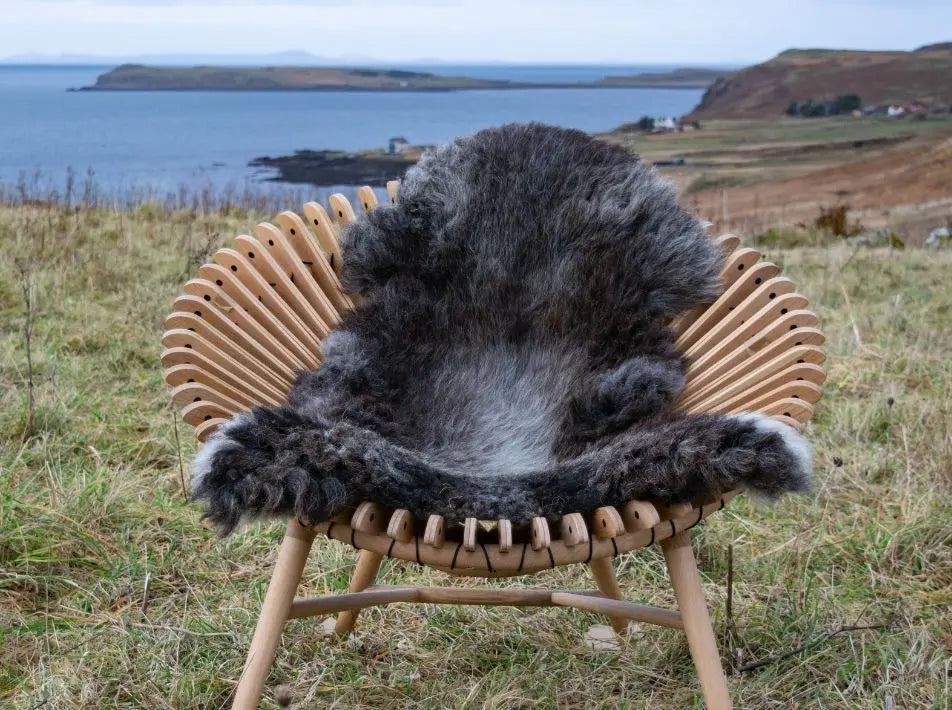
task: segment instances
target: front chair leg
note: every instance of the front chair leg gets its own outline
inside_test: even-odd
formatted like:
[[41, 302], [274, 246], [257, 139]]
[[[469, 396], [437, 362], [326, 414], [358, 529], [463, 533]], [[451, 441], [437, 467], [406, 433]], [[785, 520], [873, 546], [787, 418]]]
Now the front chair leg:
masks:
[[720, 657], [705, 600], [695, 559], [691, 545], [690, 532], [684, 531], [661, 542], [689, 646], [707, 708], [711, 710], [729, 710], [732, 706], [725, 676], [720, 661]]
[[286, 533], [282, 542], [272, 577], [267, 591], [242, 674], [237, 687], [232, 706], [234, 710], [252, 710], [257, 707], [292, 603], [315, 535], [314, 531], [292, 519], [288, 523]]
[[[361, 549], [358, 554], [358, 560], [355, 570], [348, 587], [348, 592], [361, 592], [373, 583], [383, 558], [382, 554], [365, 549]], [[335, 633], [342, 634], [350, 633], [354, 628], [359, 610], [348, 610], [340, 613], [335, 624]]]

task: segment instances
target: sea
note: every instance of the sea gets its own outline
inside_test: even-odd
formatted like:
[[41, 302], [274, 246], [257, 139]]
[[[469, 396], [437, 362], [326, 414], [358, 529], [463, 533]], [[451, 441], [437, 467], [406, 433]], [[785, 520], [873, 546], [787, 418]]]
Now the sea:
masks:
[[[33, 191], [64, 190], [68, 174], [108, 195], [137, 194], [206, 189], [273, 190], [275, 171], [247, 166], [256, 157], [286, 155], [300, 149], [358, 150], [386, 146], [390, 137], [403, 136], [414, 144], [435, 144], [488, 127], [509, 122], [541, 121], [594, 132], [606, 131], [644, 116], [681, 116], [697, 105], [703, 90], [647, 88], [488, 90], [429, 93], [337, 92], [80, 92], [68, 90], [90, 85], [110, 66], [40, 65], [0, 65], [0, 188], [8, 192], [27, 183]], [[591, 80], [606, 76], [673, 69], [668, 66], [454, 66], [401, 65], [393, 68], [519, 81], [572, 82]]]

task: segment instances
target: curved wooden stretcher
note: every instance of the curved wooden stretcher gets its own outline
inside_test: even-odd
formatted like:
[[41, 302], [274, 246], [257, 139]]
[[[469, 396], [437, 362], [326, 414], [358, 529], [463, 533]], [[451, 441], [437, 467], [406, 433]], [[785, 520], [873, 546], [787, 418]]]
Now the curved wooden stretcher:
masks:
[[[619, 509], [605, 506], [588, 515], [569, 513], [553, 525], [541, 517], [519, 530], [507, 520], [483, 521], [468, 518], [462, 525], [449, 525], [439, 514], [416, 520], [407, 510], [386, 510], [369, 501], [329, 522], [307, 527], [290, 520], [234, 701], [236, 709], [257, 706], [286, 619], [339, 612], [336, 631], [352, 631], [360, 608], [402, 602], [572, 607], [606, 614], [620, 633], [631, 619], [685, 630], [706, 703], [711, 708], [730, 708], [730, 700], [690, 543], [690, 529], [729, 501], [739, 491], [665, 508], [646, 501], [632, 501]], [[282, 403], [297, 372], [320, 367], [319, 343], [353, 303], [340, 289], [341, 254], [337, 238], [340, 228], [356, 219], [352, 206], [341, 194], [329, 198], [330, 213], [316, 202], [305, 204], [303, 217], [290, 211], [277, 216], [277, 225], [261, 224], [215, 255], [184, 288], [166, 322], [161, 358], [172, 397], [201, 441], [230, 417], [253, 406]], [[717, 240], [727, 255], [723, 272], [724, 292], [716, 302], [680, 315], [672, 324], [688, 364], [687, 383], [677, 402], [686, 411], [724, 413], [752, 411], [768, 414], [798, 430], [811, 418], [825, 378], [818, 321], [792, 283], [754, 249], [740, 248], [738, 238], [728, 235]], [[456, 575], [498, 577], [524, 575], [571, 563], [589, 564], [599, 591], [435, 588], [372, 585], [384, 555], [414, 562]], [[612, 557], [656, 543], [661, 543], [678, 603], [678, 612], [623, 601], [611, 564]], [[293, 599], [313, 540], [318, 532], [361, 550], [347, 594], [317, 599]], [[374, 190], [365, 186], [357, 192], [364, 211], [378, 206]], [[397, 183], [388, 183], [388, 195], [396, 201]]]

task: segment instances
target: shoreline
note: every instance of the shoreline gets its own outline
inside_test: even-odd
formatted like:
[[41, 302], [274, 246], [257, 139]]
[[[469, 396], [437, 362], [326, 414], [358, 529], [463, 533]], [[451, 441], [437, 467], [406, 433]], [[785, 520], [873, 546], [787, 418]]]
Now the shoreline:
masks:
[[710, 83], [689, 84], [685, 83], [588, 83], [531, 83], [511, 84], [494, 86], [418, 87], [355, 87], [351, 86], [246, 88], [242, 87], [221, 87], [215, 88], [193, 87], [168, 88], [130, 87], [101, 87], [91, 86], [65, 89], [69, 92], [220, 92], [272, 93], [279, 92], [296, 93], [319, 92], [362, 93], [447, 93], [464, 91], [471, 92], [477, 91], [554, 89], [559, 90], [572, 89], [576, 90], [659, 89], [697, 90], [706, 88]]

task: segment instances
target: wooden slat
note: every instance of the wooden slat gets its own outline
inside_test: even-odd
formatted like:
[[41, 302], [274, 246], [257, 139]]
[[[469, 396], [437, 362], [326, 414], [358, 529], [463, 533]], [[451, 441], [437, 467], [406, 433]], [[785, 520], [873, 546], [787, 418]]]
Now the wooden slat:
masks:
[[389, 197], [392, 204], [396, 204], [398, 199], [398, 195], [400, 183], [401, 182], [397, 180], [393, 180], [386, 183], [386, 189]]
[[413, 516], [408, 510], [402, 509], [394, 510], [387, 527], [387, 535], [392, 538], [404, 542], [411, 540], [414, 534], [414, 520]]
[[730, 254], [725, 261], [721, 274], [723, 285], [725, 290], [727, 289], [744, 274], [744, 272], [754, 266], [760, 259], [760, 254], [757, 250], [749, 248], [739, 248]]
[[183, 407], [181, 413], [183, 420], [192, 426], [196, 427], [205, 422], [217, 418], [228, 418], [233, 414], [217, 404], [205, 400], [191, 403]]
[[471, 551], [475, 550], [477, 545], [478, 525], [478, 520], [475, 518], [466, 518], [464, 522], [463, 537], [463, 545], [464, 549]]
[[[248, 267], [254, 271], [268, 289], [273, 292], [306, 329], [306, 335], [312, 338], [318, 346], [321, 340], [329, 333], [330, 327], [325, 320], [306, 299], [297, 285], [292, 282], [287, 273], [258, 239], [245, 235], [239, 235], [234, 242], [235, 251], [245, 257]], [[252, 283], [252, 278], [245, 272], [238, 270], [239, 278], [245, 277], [245, 284], [263, 300], [269, 297], [269, 293], [259, 291]], [[261, 287], [255, 278], [255, 285]]]
[[688, 408], [688, 412], [704, 412], [725, 413], [743, 408], [746, 403], [754, 401], [762, 395], [788, 383], [799, 380], [805, 380], [819, 386], [826, 380], [824, 369], [815, 364], [803, 363], [792, 365], [770, 376], [766, 376], [758, 370], [753, 371], [749, 375], [722, 388], [707, 398]]
[[563, 516], [560, 520], [560, 537], [564, 544], [569, 547], [579, 544], [588, 542], [589, 536], [586, 524], [583, 516], [578, 513], [572, 513]]
[[181, 348], [192, 351], [199, 355], [204, 355], [206, 359], [218, 365], [220, 370], [225, 370], [233, 374], [243, 388], [246, 382], [253, 386], [256, 391], [266, 393], [274, 400], [280, 401], [286, 396], [286, 392], [273, 386], [242, 363], [227, 354], [195, 332], [183, 329], [170, 329], [163, 334], [162, 343], [168, 349]]
[[802, 423], [807, 421], [812, 418], [813, 412], [813, 407], [806, 401], [802, 399], [785, 398], [776, 401], [755, 411], [759, 411], [764, 414], [772, 416], [777, 415], [782, 415], [796, 420]]
[[352, 300], [343, 293], [342, 285], [330, 261], [330, 255], [316, 245], [314, 238], [302, 219], [295, 213], [287, 211], [278, 215], [277, 220], [282, 231], [289, 240], [304, 264], [308, 266], [323, 292], [338, 312], [342, 313], [353, 308]]
[[513, 538], [512, 525], [510, 520], [500, 518], [497, 522], [498, 546], [499, 553], [506, 553], [510, 551], [512, 547]]
[[172, 388], [171, 397], [174, 403], [181, 407], [200, 401], [205, 401], [220, 407], [231, 416], [243, 411], [248, 411], [248, 407], [222, 393], [221, 391], [198, 382], [188, 382]]
[[307, 221], [313, 230], [321, 247], [328, 256], [333, 271], [339, 276], [341, 272], [343, 262], [338, 237], [334, 230], [332, 221], [323, 206], [316, 202], [309, 202], [304, 205], [304, 210]]
[[290, 388], [291, 380], [281, 375], [272, 358], [262, 360], [240, 346], [210, 324], [206, 317], [210, 309], [197, 310], [191, 313], [175, 311], [166, 319], [165, 328], [172, 330], [188, 330], [196, 333], [233, 360], [242, 364], [271, 385], [279, 392], [287, 392]]
[[164, 373], [166, 382], [171, 389], [184, 384], [200, 383], [222, 394], [247, 409], [263, 403], [262, 401], [257, 401], [246, 392], [233, 387], [228, 383], [220, 378], [196, 365], [180, 364], [167, 367]]
[[625, 529], [629, 532], [633, 532], [638, 530], [649, 529], [660, 522], [660, 517], [658, 512], [654, 505], [646, 501], [631, 500], [625, 505], [622, 511], [622, 518]]
[[310, 269], [302, 260], [282, 231], [273, 225], [264, 222], [256, 226], [255, 233], [262, 246], [267, 249], [276, 264], [282, 269], [282, 273], [287, 275], [288, 279], [306, 300], [309, 305], [317, 314], [321, 321], [334, 328], [340, 318], [338, 311], [328, 297]]
[[[205, 264], [199, 271], [201, 278], [189, 280], [184, 286], [185, 294], [200, 298], [233, 323], [237, 329], [248, 334], [248, 340], [254, 340], [283, 363], [294, 373], [308, 369], [307, 360], [301, 355], [307, 351], [300, 342], [280, 327], [280, 322], [264, 309], [261, 303], [255, 299], [231, 273], [216, 264]], [[273, 335], [273, 331], [278, 331], [278, 336]]]
[[342, 193], [335, 193], [329, 196], [329, 203], [331, 208], [332, 218], [344, 227], [356, 221], [357, 216], [349, 200]]
[[[216, 377], [225, 381], [233, 388], [244, 393], [246, 398], [255, 404], [269, 405], [278, 405], [285, 401], [285, 396], [276, 397], [267, 390], [260, 390], [253, 384], [249, 378], [244, 378], [240, 367], [237, 371], [224, 367], [194, 348], [186, 348], [182, 345], [168, 348], [162, 352], [160, 359], [164, 368], [168, 369], [178, 365], [190, 365], [212, 374]], [[237, 396], [232, 398], [238, 400]]]
[[548, 521], [543, 517], [534, 517], [531, 522], [531, 546], [533, 550], [540, 550], [550, 547], [551, 543], [551, 535]]
[[[250, 298], [261, 302], [263, 309], [273, 316], [280, 324], [280, 330], [289, 332], [303, 344], [311, 355], [311, 360], [315, 362], [314, 369], [319, 363], [319, 342], [310, 329], [293, 310], [289, 307], [245, 256], [233, 249], [226, 249], [217, 251], [213, 258], [219, 266], [230, 271], [234, 276], [234, 281], [239, 282], [247, 291]], [[277, 337], [280, 333], [274, 333]]]
[[611, 506], [604, 506], [597, 509], [593, 514], [593, 519], [591, 529], [595, 536], [601, 539], [607, 539], [615, 537], [625, 532], [625, 527], [622, 518], [617, 509]]
[[[253, 337], [249, 330], [238, 325], [238, 314], [234, 312], [234, 306], [229, 306], [216, 292], [205, 301], [202, 297], [185, 293], [178, 297], [174, 304], [175, 311], [191, 313], [199, 317], [230, 340], [246, 351], [259, 362], [267, 363], [266, 370], [271, 373], [278, 383], [285, 387], [289, 387], [298, 372], [303, 369], [303, 364], [299, 363], [276, 341], [272, 343], [273, 338], [268, 338], [269, 345], [280, 347], [284, 354], [275, 351], [274, 346], [270, 349]], [[295, 367], [289, 366], [284, 360], [295, 362]], [[166, 327], [173, 327], [166, 319]]]
[[445, 518], [441, 515], [434, 514], [429, 516], [423, 538], [423, 543], [438, 548], [442, 547], [445, 542]]
[[202, 421], [202, 423], [194, 427], [196, 437], [200, 442], [204, 442], [222, 425], [228, 421], [223, 418], [213, 418], [211, 419]]
[[[728, 410], [724, 408], [724, 413], [734, 413], [744, 411], [758, 411], [770, 414], [781, 414], [803, 421], [793, 411], [779, 410], [772, 409], [772, 405], [777, 402], [795, 401], [811, 407], [810, 412], [812, 416], [812, 405], [819, 400], [821, 393], [821, 387], [815, 383], [803, 381], [798, 381], [784, 384], [768, 392], [737, 405]], [[798, 405], [796, 411], [803, 411]]]
[[[679, 400], [685, 403], [692, 403], [698, 396], [707, 396], [711, 387], [717, 387], [767, 363], [773, 363], [774, 371], [800, 359], [817, 364], [823, 363], [824, 356], [817, 346], [824, 342], [823, 334], [817, 329], [806, 327], [784, 332], [773, 342], [764, 343], [762, 347], [751, 348], [750, 343], [744, 343], [725, 355], [717, 361], [708, 363], [704, 366], [693, 365], [687, 369], [687, 384]], [[791, 357], [795, 350], [797, 355]]]
[[379, 504], [371, 502], [364, 502], [359, 504], [352, 515], [350, 524], [352, 528], [358, 531], [370, 534], [379, 534], [384, 530], [386, 521], [385, 513], [383, 509]]
[[368, 213], [378, 206], [378, 201], [374, 190], [368, 186], [363, 186], [358, 188], [357, 192], [359, 201], [365, 212]]

